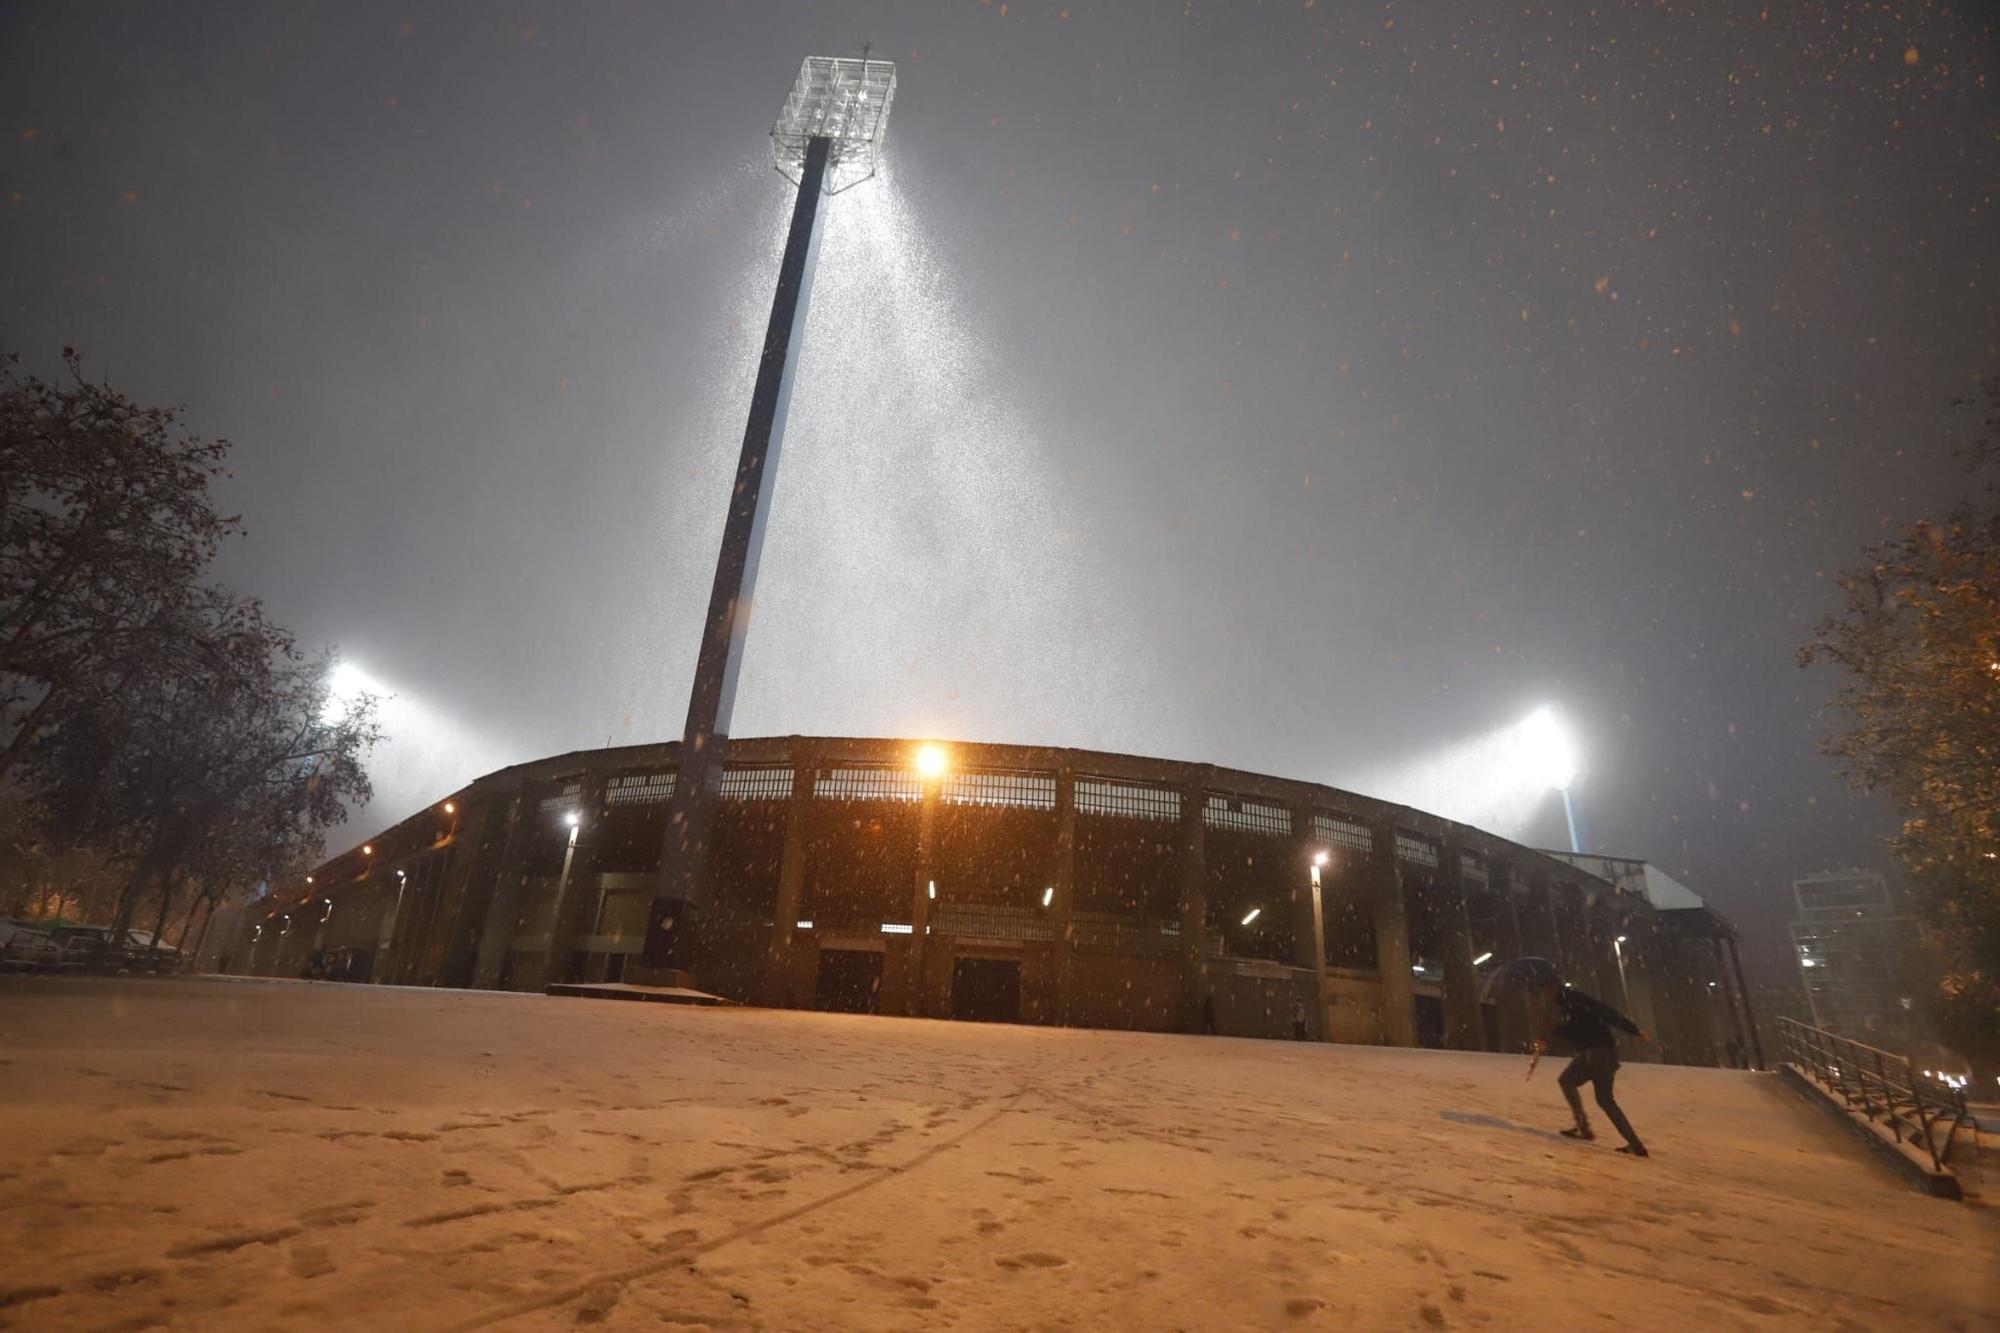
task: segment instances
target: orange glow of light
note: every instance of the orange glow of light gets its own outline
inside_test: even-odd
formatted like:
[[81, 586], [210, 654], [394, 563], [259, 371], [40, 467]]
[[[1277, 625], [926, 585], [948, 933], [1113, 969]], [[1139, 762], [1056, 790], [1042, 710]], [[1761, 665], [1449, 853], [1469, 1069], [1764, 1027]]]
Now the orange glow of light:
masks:
[[948, 758], [944, 747], [935, 743], [926, 743], [918, 747], [915, 758], [917, 771], [925, 778], [935, 778], [941, 776], [948, 766]]
[[372, 844], [364, 844], [362, 851], [364, 855], [372, 855], [374, 851]]

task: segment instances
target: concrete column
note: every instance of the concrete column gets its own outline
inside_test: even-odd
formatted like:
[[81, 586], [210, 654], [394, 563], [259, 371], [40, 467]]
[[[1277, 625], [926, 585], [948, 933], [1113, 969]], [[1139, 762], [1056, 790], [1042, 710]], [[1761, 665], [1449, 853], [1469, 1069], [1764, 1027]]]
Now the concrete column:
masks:
[[1456, 843], [1446, 842], [1440, 848], [1442, 899], [1440, 906], [1440, 943], [1443, 973], [1442, 998], [1445, 1046], [1450, 1049], [1483, 1051], [1485, 1044], [1465, 890], [1461, 849]]
[[436, 985], [445, 942], [438, 938], [439, 923], [449, 879], [456, 857], [456, 847], [447, 843], [424, 854], [421, 873], [422, 891], [404, 963], [405, 984]]
[[[1489, 886], [1497, 898], [1496, 920], [1498, 937], [1493, 944], [1498, 960], [1502, 963], [1522, 956], [1526, 951], [1523, 945], [1520, 906], [1513, 867], [1503, 864], [1489, 864]], [[1532, 1037], [1531, 1016], [1527, 999], [1518, 995], [1504, 995], [1498, 998], [1497, 1011], [1500, 1050], [1504, 1053], [1526, 1052]]]
[[533, 821], [534, 803], [529, 794], [523, 791], [515, 796], [503, 850], [483, 919], [477, 924], [478, 940], [472, 983], [473, 987], [490, 989], [498, 986], [519, 911], [523, 880], [521, 865]]
[[797, 931], [795, 926], [801, 915], [803, 888], [808, 852], [807, 846], [817, 760], [809, 748], [795, 744], [792, 752], [793, 780], [790, 803], [787, 812], [772, 935], [767, 962], [765, 989], [767, 1004], [787, 1006], [792, 1002], [790, 983]]
[[1057, 1023], [1067, 1026], [1071, 1023], [1075, 961], [1074, 893], [1075, 797], [1075, 774], [1073, 769], [1065, 767], [1058, 770], [1055, 781], [1056, 818], [1057, 822], [1053, 871], [1052, 936], [1057, 968]]
[[1206, 926], [1207, 878], [1205, 855], [1205, 808], [1207, 797], [1207, 772], [1181, 789], [1179, 920], [1184, 972], [1181, 1030], [1199, 1031], [1201, 1004], [1208, 984], [1205, 970], [1209, 951]]
[[1526, 918], [1523, 922], [1524, 948], [1529, 955], [1544, 957], [1556, 965], [1559, 970], [1567, 971], [1563, 953], [1561, 935], [1554, 902], [1554, 890], [1543, 876], [1536, 874], [1528, 879], [1523, 904], [1526, 910]]
[[440, 967], [439, 985], [460, 989], [472, 985], [480, 927], [491, 905], [498, 859], [503, 854], [519, 804], [515, 801], [495, 800], [484, 805], [475, 819], [466, 819], [468, 813], [461, 808], [458, 827], [468, 830], [463, 834], [454, 831], [454, 839], [467, 838], [456, 859], [456, 874], [446, 881], [448, 892], [453, 892], [454, 910]]
[[1762, 1070], [1766, 1067], [1761, 1046], [1761, 1040], [1742, 970], [1737, 939], [1731, 935], [1726, 941], [1738, 990], [1743, 998], [1743, 1012], [1750, 1040], [1750, 1055], [1755, 1069]]
[[1406, 1047], [1417, 1046], [1408, 921], [1397, 857], [1394, 828], [1386, 823], [1372, 827], [1373, 850], [1365, 872], [1367, 897], [1374, 929], [1381, 996], [1383, 1033], [1387, 1044]]
[[1747, 1010], [1747, 999], [1740, 994], [1740, 981], [1730, 968], [1723, 939], [1711, 939], [1708, 943], [1716, 968], [1717, 978], [1720, 982], [1728, 1017], [1728, 1034], [1733, 1037], [1747, 1059], [1751, 1053], [1749, 1034], [1742, 1019]]
[[908, 955], [910, 982], [908, 1011], [911, 1016], [928, 1016], [932, 1010], [932, 986], [929, 973], [930, 892], [935, 873], [932, 852], [934, 823], [943, 780], [937, 778], [924, 778], [923, 782], [911, 918], [912, 931]]

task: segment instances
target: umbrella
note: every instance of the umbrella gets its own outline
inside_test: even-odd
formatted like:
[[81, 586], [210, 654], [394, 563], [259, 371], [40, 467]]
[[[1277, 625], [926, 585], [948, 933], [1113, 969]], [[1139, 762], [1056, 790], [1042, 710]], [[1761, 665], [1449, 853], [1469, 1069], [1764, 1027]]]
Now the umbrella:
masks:
[[[1554, 962], [1538, 956], [1522, 956], [1500, 965], [1487, 980], [1482, 996], [1482, 1002], [1495, 1000], [1502, 995], [1532, 991], [1537, 988], [1563, 984], [1559, 967]], [[1541, 1057], [1543, 1045], [1537, 1041], [1527, 1075], [1531, 1079]]]
[[1545, 986], [1562, 984], [1561, 971], [1555, 963], [1545, 958], [1534, 956], [1523, 956], [1508, 961], [1498, 966], [1487, 979], [1482, 996], [1482, 1002], [1495, 1000], [1503, 994]]

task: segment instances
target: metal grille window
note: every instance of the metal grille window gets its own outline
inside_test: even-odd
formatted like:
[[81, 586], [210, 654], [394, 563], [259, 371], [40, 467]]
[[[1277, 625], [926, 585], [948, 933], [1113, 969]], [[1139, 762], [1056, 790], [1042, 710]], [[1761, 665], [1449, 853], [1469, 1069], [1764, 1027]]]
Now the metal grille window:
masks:
[[1436, 867], [1441, 863], [1437, 845], [1416, 835], [1397, 830], [1395, 837], [1398, 858], [1420, 866]]
[[1048, 913], [993, 905], [945, 905], [938, 909], [932, 920], [932, 931], [939, 935], [1007, 940], [1045, 940], [1053, 937], [1053, 922]]
[[567, 784], [559, 794], [548, 796], [541, 799], [538, 806], [539, 811], [545, 813], [560, 809], [572, 808], [580, 804], [582, 785], [580, 780]]
[[1053, 775], [1018, 772], [957, 772], [946, 779], [940, 794], [943, 801], [958, 804], [1052, 810], [1055, 805], [1055, 779]]
[[1284, 806], [1271, 803], [1210, 793], [1207, 798], [1204, 817], [1208, 826], [1272, 836], [1288, 836], [1291, 831], [1291, 812]]
[[613, 779], [606, 788], [605, 799], [608, 805], [646, 804], [664, 802], [671, 798], [676, 782], [676, 771], [667, 771], [662, 773], [625, 775]]
[[921, 780], [914, 774], [902, 769], [882, 768], [835, 768], [820, 771], [815, 780], [814, 795], [820, 799], [860, 800], [920, 801], [922, 797]]
[[1077, 912], [1073, 924], [1076, 948], [1083, 952], [1164, 957], [1174, 956], [1180, 949], [1178, 922], [1136, 920], [1095, 913]]
[[1460, 852], [1460, 864], [1463, 881], [1467, 884], [1482, 888], [1488, 887], [1489, 876], [1486, 864], [1471, 852]]
[[1075, 783], [1075, 808], [1078, 813], [1174, 822], [1180, 818], [1181, 794], [1178, 790], [1109, 779], [1079, 777]]
[[752, 801], [789, 799], [792, 793], [794, 772], [791, 767], [759, 767], [726, 770], [722, 778], [720, 792], [722, 799]]
[[1366, 824], [1343, 815], [1316, 813], [1314, 817], [1314, 833], [1318, 840], [1331, 846], [1340, 846], [1364, 852], [1373, 852], [1372, 832]]

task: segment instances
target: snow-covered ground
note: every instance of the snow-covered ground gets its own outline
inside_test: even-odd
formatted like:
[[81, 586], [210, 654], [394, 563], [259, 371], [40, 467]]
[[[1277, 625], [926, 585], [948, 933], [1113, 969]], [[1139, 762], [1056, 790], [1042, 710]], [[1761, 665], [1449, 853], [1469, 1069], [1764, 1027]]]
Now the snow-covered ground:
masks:
[[1101, 1328], [1347, 1327], [1960, 1329], [2000, 1327], [2000, 1227], [1995, 1210], [1922, 1198], [1767, 1076], [1628, 1066], [1620, 1098], [1657, 1155], [1640, 1162], [1551, 1134], [1564, 1120], [1550, 1065], [1527, 1083], [1521, 1058], [464, 993], [236, 981], [52, 981], [0, 983], [0, 1326], [449, 1329], [454, 1327]]

